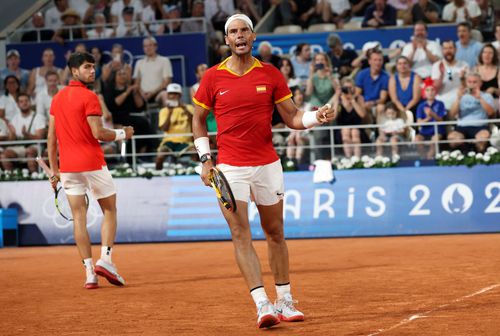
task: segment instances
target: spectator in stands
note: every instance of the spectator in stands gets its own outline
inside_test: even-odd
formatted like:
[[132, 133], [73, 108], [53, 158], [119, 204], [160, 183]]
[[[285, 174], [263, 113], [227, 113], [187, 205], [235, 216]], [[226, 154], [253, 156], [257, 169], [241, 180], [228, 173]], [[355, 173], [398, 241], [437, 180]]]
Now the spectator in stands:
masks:
[[27, 31], [23, 34], [21, 38], [21, 42], [33, 42], [48, 41], [52, 40], [54, 34], [54, 30], [46, 28], [44, 18], [42, 12], [37, 12], [32, 15], [31, 23], [34, 30]]
[[[361, 125], [366, 115], [366, 111], [364, 107], [364, 98], [356, 92], [354, 82], [350, 77], [346, 77], [341, 80], [341, 88], [337, 88], [336, 92], [333, 98], [333, 108], [335, 112], [335, 119], [338, 126], [354, 126]], [[368, 141], [365, 131], [359, 128], [344, 127], [340, 131], [341, 138], [343, 146], [344, 154], [346, 157], [350, 158], [353, 154], [359, 157], [361, 156], [361, 150], [360, 143]]]
[[[307, 130], [294, 130], [292, 129], [289, 134], [286, 140], [287, 142], [286, 157], [288, 161], [287, 166], [297, 167], [303, 159], [304, 151], [304, 146], [308, 143]], [[293, 100], [296, 106], [300, 109], [304, 111], [310, 111], [310, 106], [305, 100], [305, 96], [303, 90], [298, 87], [292, 88]]]
[[224, 31], [224, 26], [226, 21], [229, 16], [235, 13], [235, 8], [233, 0], [205, 0], [205, 18], [211, 22], [215, 30]]
[[95, 62], [94, 64], [95, 68], [95, 80], [93, 86], [93, 90], [99, 95], [102, 91], [102, 73], [104, 64], [103, 59], [103, 55], [102, 51], [99, 47], [95, 46], [92, 46], [90, 52], [94, 58]]
[[79, 15], [83, 24], [90, 24], [92, 19], [94, 16], [93, 7], [91, 6], [90, 5], [88, 0], [69, 0], [69, 7], [77, 12]]
[[296, 87], [300, 87], [301, 85], [301, 81], [295, 77], [295, 73], [294, 70], [293, 65], [289, 59], [285, 57], [282, 57], [278, 66], [281, 72], [285, 78], [287, 82], [288, 87], [291, 88]]
[[106, 19], [105, 15], [101, 13], [98, 13], [94, 15], [94, 28], [87, 31], [87, 35], [89, 39], [97, 39], [108, 38], [113, 37], [115, 33], [113, 28], [110, 28], [106, 27]]
[[[45, 139], [47, 126], [42, 117], [36, 114], [31, 108], [31, 101], [29, 96], [24, 93], [19, 93], [17, 97], [17, 101], [19, 112], [14, 115], [8, 124], [9, 130], [8, 141], [22, 140], [38, 140]], [[3, 158], [7, 159], [2, 162], [3, 169], [11, 171], [14, 167], [14, 161], [6, 161], [9, 160], [14, 160], [20, 158], [28, 158], [27, 162], [29, 171], [33, 172], [37, 171], [38, 167], [35, 159], [38, 154], [38, 150], [36, 145], [20, 145], [16, 146], [7, 147], [3, 153]]]
[[142, 36], [148, 33], [146, 28], [142, 22], [138, 21], [134, 21], [134, 7], [124, 7], [122, 14], [122, 21], [118, 25], [116, 29], [116, 37], [135, 37]]
[[60, 76], [62, 72], [62, 69], [55, 66], [54, 62], [55, 60], [55, 55], [53, 49], [47, 47], [42, 54], [42, 65], [38, 67], [33, 68], [30, 74], [28, 86], [26, 91], [30, 96], [35, 98], [38, 93], [45, 91], [47, 82], [46, 81], [46, 74], [50, 71], [55, 72]]
[[168, 19], [164, 29], [166, 33], [172, 34], [173, 33], [177, 33], [181, 32], [183, 23], [180, 19], [181, 17], [181, 9], [180, 7], [176, 5], [171, 5], [173, 6], [168, 6], [166, 10], [166, 17], [164, 18]]
[[236, 10], [240, 13], [247, 15], [252, 21], [256, 23], [260, 21], [262, 17], [257, 8], [252, 0], [235, 0], [236, 8]]
[[55, 7], [52, 7], [47, 10], [45, 14], [45, 20], [47, 28], [54, 30], [54, 31], [57, 30], [61, 27], [63, 23], [61, 17], [62, 14], [69, 8], [68, 4], [68, 0], [54, 0]]
[[[146, 117], [136, 114], [145, 110], [145, 102], [141, 95], [140, 90], [137, 84], [131, 85], [128, 76], [127, 69], [119, 69], [115, 74], [114, 85], [107, 88], [103, 91], [103, 95], [105, 103], [112, 115], [114, 128], [120, 128], [127, 124], [134, 128], [134, 134], [139, 135], [143, 135], [152, 134], [150, 123]], [[137, 140], [137, 152], [143, 153], [153, 149], [152, 143], [150, 139]]]
[[328, 36], [327, 40], [327, 44], [329, 48], [328, 57], [329, 55], [332, 66], [333, 73], [337, 73], [341, 77], [347, 76], [351, 74], [353, 69], [351, 64], [358, 56], [355, 50], [351, 49], [347, 49], [343, 47], [342, 40], [338, 34], [333, 33]]
[[412, 7], [416, 4], [418, 0], [387, 0], [387, 4], [391, 6], [396, 9], [397, 20], [402, 20], [400, 21], [404, 24], [411, 24], [412, 22], [411, 13]]
[[[381, 45], [379, 41], [369, 41], [363, 45], [361, 54], [357, 58], [352, 61], [351, 65], [356, 72], [353, 74], [351, 74], [351, 78], [358, 70], [364, 69], [369, 67], [368, 56], [372, 50], [382, 50]], [[398, 52], [392, 52], [390, 56], [388, 55], [383, 55], [383, 66], [385, 69], [385, 65], [390, 62], [390, 58], [396, 57], [400, 54], [399, 50]]]
[[295, 75], [301, 82], [301, 86], [305, 87], [307, 79], [308, 79], [310, 70], [311, 60], [311, 46], [307, 43], [301, 43], [296, 46], [293, 57], [292, 55], [291, 62], [293, 64]]
[[65, 41], [70, 41], [78, 39], [83, 39], [88, 37], [85, 30], [81, 24], [81, 19], [79, 15], [75, 10], [71, 9], [67, 9], [61, 16], [63, 23], [59, 29], [57, 29], [53, 37], [53, 40], [61, 44], [65, 44]]
[[410, 111], [415, 115], [417, 106], [421, 98], [421, 78], [415, 72], [411, 71], [409, 59], [404, 56], [400, 56], [396, 62], [396, 70], [389, 80], [388, 86], [390, 99], [397, 109], [404, 114], [406, 111]]
[[311, 63], [305, 93], [309, 103], [313, 107], [319, 108], [329, 102], [335, 92], [335, 88], [339, 85], [335, 77], [332, 72], [331, 64], [328, 56], [324, 52], [315, 54]]
[[149, 32], [154, 35], [160, 34], [164, 33], [165, 28], [164, 24], [160, 23], [156, 23], [156, 21], [163, 20], [167, 15], [163, 6], [160, 0], [145, 0], [144, 3], [145, 6], [142, 12], [142, 20], [146, 27]]
[[457, 51], [456, 52], [456, 56], [457, 60], [461, 60], [466, 62], [469, 66], [469, 68], [473, 68], [477, 63], [479, 54], [482, 48], [482, 44], [471, 37], [471, 26], [469, 22], [462, 22], [457, 25], [457, 34], [459, 39], [456, 44]]
[[8, 122], [13, 119], [14, 116], [19, 113], [19, 109], [17, 103], [17, 98], [20, 93], [20, 84], [19, 80], [16, 76], [12, 75], [8, 75], [3, 82], [5, 88], [5, 92], [0, 98], [0, 119], [4, 119]]
[[205, 20], [205, 26], [204, 26], [204, 21], [202, 20], [205, 16], [205, 3], [201, 0], [195, 0], [192, 5], [191, 16], [192, 19], [200, 18], [197, 20], [191, 20], [182, 23], [181, 32], [199, 32], [206, 31], [210, 41], [216, 39], [214, 28], [209, 20]]
[[46, 85], [43, 90], [40, 90], [36, 96], [36, 113], [43, 118], [44, 122], [48, 125], [50, 110], [51, 103], [54, 96], [59, 90], [59, 82], [60, 80], [59, 73], [53, 70], [48, 70], [45, 74]]
[[103, 14], [105, 17], [107, 23], [108, 23], [112, 22], [111, 11], [111, 4], [112, 0], [94, 0], [89, 3], [91, 10], [92, 14], [93, 12], [94, 17], [98, 14]]
[[388, 96], [388, 89], [389, 75], [382, 69], [383, 61], [383, 55], [381, 50], [374, 48], [368, 54], [369, 68], [364, 69], [359, 71], [356, 77], [356, 95], [362, 95], [364, 99], [364, 107], [367, 112], [367, 122], [373, 122], [373, 116], [379, 117], [384, 109], [384, 104], [386, 103]]
[[479, 22], [477, 28], [481, 33], [485, 41], [490, 41], [494, 39], [495, 25], [495, 9], [493, 5], [492, 1], [484, 0], [476, 0], [479, 7], [481, 11]]
[[[203, 63], [200, 63], [196, 68], [195, 73], [197, 81], [194, 85], [191, 86], [190, 91], [190, 99], [192, 100], [200, 84], [202, 78], [208, 68], [207, 64]], [[165, 92], [167, 91], [162, 91]]]
[[345, 22], [349, 22], [351, 15], [351, 6], [348, 0], [318, 0], [316, 7], [316, 15], [321, 16], [322, 22], [327, 23], [334, 23], [338, 29], [342, 29]]
[[484, 45], [479, 55], [478, 61], [478, 65], [472, 70], [480, 75], [482, 83], [481, 87], [481, 91], [491, 94], [493, 97], [498, 99], [500, 92], [499, 88], [500, 86], [500, 73], [498, 51], [492, 44], [489, 43]]
[[374, 0], [350, 0], [352, 15], [358, 17], [364, 17], [365, 15], [366, 9], [371, 5], [372, 5]]
[[495, 117], [494, 101], [491, 95], [480, 90], [482, 82], [479, 73], [470, 72], [466, 78], [466, 89], [462, 88], [458, 90], [458, 95], [450, 109], [449, 114], [450, 118], [458, 120], [455, 130], [448, 134], [448, 140], [453, 141], [449, 144], [451, 148], [457, 148], [463, 145], [462, 139], [476, 139], [475, 147], [478, 152], [483, 152], [486, 148], [490, 134], [487, 119]]
[[442, 58], [441, 46], [437, 42], [428, 40], [427, 37], [427, 25], [423, 22], [417, 22], [414, 26], [414, 33], [411, 39], [411, 42], [407, 43], [403, 48], [401, 55], [407, 57], [411, 63], [412, 70], [423, 79], [431, 76], [431, 65]]
[[[2, 84], [7, 76], [13, 75], [18, 79], [21, 90], [25, 90], [28, 84], [29, 80], [29, 75], [30, 75], [29, 71], [20, 67], [21, 60], [20, 53], [15, 49], [9, 49], [6, 54], [6, 67], [0, 70], [0, 84]], [[5, 90], [5, 86], [2, 85], [1, 90]]]
[[157, 40], [153, 37], [146, 37], [143, 41], [143, 48], [145, 57], [136, 62], [133, 76], [140, 89], [141, 94], [146, 101], [147, 102], [154, 102], [156, 95], [166, 88], [171, 81], [173, 76], [172, 71], [171, 61], [166, 57], [161, 56], [157, 54]]
[[412, 23], [422, 22], [426, 24], [433, 23], [437, 23], [440, 21], [439, 14], [440, 10], [438, 6], [434, 2], [430, 0], [417, 0], [419, 1], [412, 6], [411, 13]]
[[459, 23], [464, 22], [471, 22], [472, 27], [476, 27], [479, 23], [481, 14], [481, 10], [478, 5], [476, 1], [458, 0], [451, 0], [443, 9], [442, 16], [442, 20], [445, 22]]
[[272, 50], [272, 46], [270, 42], [266, 41], [262, 41], [259, 45], [257, 50], [259, 54], [255, 57], [261, 61], [272, 64], [273, 65], [277, 68], [279, 68], [279, 64], [281, 59], [281, 57], [275, 54], [273, 54]]
[[418, 133], [415, 137], [415, 142], [420, 142], [432, 140], [434, 143], [430, 144], [427, 153], [425, 153], [425, 144], [418, 144], [417, 147], [421, 157], [424, 157], [430, 160], [435, 158], [435, 143], [446, 136], [446, 130], [444, 125], [437, 126], [438, 133], [436, 135], [434, 125], [426, 125], [427, 123], [434, 122], [442, 122], [446, 116], [447, 112], [443, 102], [436, 100], [436, 90], [432, 82], [430, 82], [424, 87], [426, 99], [418, 105], [416, 115], [418, 125], [419, 123]]
[[141, 20], [143, 8], [142, 1], [140, 0], [117, 0], [111, 4], [111, 23], [123, 23], [123, 18], [122, 14], [125, 7], [131, 7], [134, 9], [133, 14], [132, 21], [137, 21]]
[[376, 152], [379, 156], [383, 155], [385, 145], [382, 145], [389, 141], [392, 145], [392, 157], [398, 156], [398, 142], [405, 141], [405, 133], [407, 132], [407, 128], [405, 123], [405, 119], [402, 113], [398, 110], [394, 104], [389, 103], [385, 109], [381, 119], [378, 123], [380, 126], [379, 135], [376, 141], [377, 145], [377, 149]]
[[364, 18], [362, 23], [362, 27], [368, 27], [377, 28], [387, 26], [396, 26], [397, 14], [395, 8], [387, 4], [387, 0], [374, 0], [374, 3], [366, 9]]
[[458, 60], [455, 58], [456, 50], [455, 42], [450, 40], [442, 42], [443, 59], [433, 64], [432, 69], [432, 77], [436, 90], [438, 93], [437, 99], [444, 102], [447, 111], [451, 108], [452, 103], [456, 100], [458, 90], [461, 85], [465, 75], [469, 68], [467, 64], [463, 61]]
[[114, 85], [115, 72], [123, 68], [127, 73], [128, 80], [132, 80], [132, 67], [125, 60], [123, 46], [117, 43], [113, 45], [111, 51], [111, 60], [102, 67], [102, 83], [104, 87], [110, 85]]
[[500, 22], [498, 22], [495, 27], [495, 39], [496, 39], [492, 44], [497, 50], [498, 51], [500, 52]]
[[192, 136], [187, 135], [175, 136], [175, 134], [187, 134], [192, 133], [192, 117], [195, 110], [191, 104], [184, 105], [181, 100], [182, 94], [182, 87], [176, 83], [170, 83], [167, 88], [168, 98], [165, 107], [160, 110], [159, 117], [159, 128], [164, 132], [165, 136], [158, 148], [158, 154], [156, 160], [156, 170], [162, 170], [166, 154], [175, 154], [177, 157], [181, 155], [193, 146], [192, 141]]

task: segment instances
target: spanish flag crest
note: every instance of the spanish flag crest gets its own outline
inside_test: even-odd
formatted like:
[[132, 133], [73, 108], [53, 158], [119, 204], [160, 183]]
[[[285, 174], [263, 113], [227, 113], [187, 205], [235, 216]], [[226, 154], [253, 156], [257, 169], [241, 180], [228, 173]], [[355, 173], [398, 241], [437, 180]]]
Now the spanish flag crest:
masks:
[[268, 90], [267, 89], [265, 85], [257, 85], [256, 88], [256, 92], [259, 93], [264, 93]]

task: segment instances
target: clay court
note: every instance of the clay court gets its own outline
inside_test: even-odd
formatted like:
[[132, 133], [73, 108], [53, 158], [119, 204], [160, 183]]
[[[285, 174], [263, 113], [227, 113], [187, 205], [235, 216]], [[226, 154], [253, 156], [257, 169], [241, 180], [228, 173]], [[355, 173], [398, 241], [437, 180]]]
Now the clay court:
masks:
[[[431, 236], [339, 239], [290, 240], [291, 274], [295, 297], [300, 301], [298, 307], [306, 313], [306, 321], [301, 323], [283, 323], [271, 329], [261, 330], [256, 328], [254, 307], [235, 262], [231, 242], [135, 244], [117, 246], [114, 259], [128, 283], [125, 288], [117, 288], [100, 279], [101, 289], [83, 290], [84, 273], [75, 246], [5, 248], [0, 250], [0, 307], [0, 335], [266, 335], [500, 335], [500, 235], [455, 235], [450, 236]], [[259, 240], [256, 245], [263, 264], [266, 286], [273, 299], [275, 295], [267, 262], [265, 243]], [[98, 246], [94, 246], [94, 256], [98, 253]]]

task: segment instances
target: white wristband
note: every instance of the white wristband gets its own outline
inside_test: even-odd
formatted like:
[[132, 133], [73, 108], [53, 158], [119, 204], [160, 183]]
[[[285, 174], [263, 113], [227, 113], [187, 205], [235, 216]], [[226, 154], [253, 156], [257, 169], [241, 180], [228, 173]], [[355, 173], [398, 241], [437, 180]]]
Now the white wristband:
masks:
[[115, 133], [115, 141], [122, 140], [124, 140], [126, 138], [126, 134], [125, 130], [121, 129], [115, 129], [113, 130]]
[[205, 154], [209, 154], [210, 152], [209, 138], [207, 137], [200, 137], [196, 139], [195, 138], [194, 143], [195, 147], [200, 158], [201, 158], [201, 156]]
[[305, 128], [311, 128], [317, 126], [321, 124], [322, 123], [318, 121], [316, 115], [316, 111], [305, 111], [303, 114], [302, 118], [302, 122]]

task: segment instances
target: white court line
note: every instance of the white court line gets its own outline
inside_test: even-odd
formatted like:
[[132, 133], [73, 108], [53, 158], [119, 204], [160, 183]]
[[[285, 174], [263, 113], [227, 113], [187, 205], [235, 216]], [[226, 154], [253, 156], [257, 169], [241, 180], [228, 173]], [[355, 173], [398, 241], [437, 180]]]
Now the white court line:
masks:
[[438, 310], [442, 309], [451, 305], [465, 300], [466, 299], [482, 294], [500, 286], [500, 282], [499, 284], [492, 285], [484, 288], [471, 294], [466, 295], [456, 299], [446, 304], [443, 304], [437, 307], [422, 313], [416, 314], [404, 319], [398, 323], [392, 326], [387, 329], [380, 329], [375, 332], [366, 336], [373, 336], [378, 335], [385, 332], [393, 330], [401, 326], [409, 323], [417, 319], [421, 318], [425, 318], [429, 315]]

